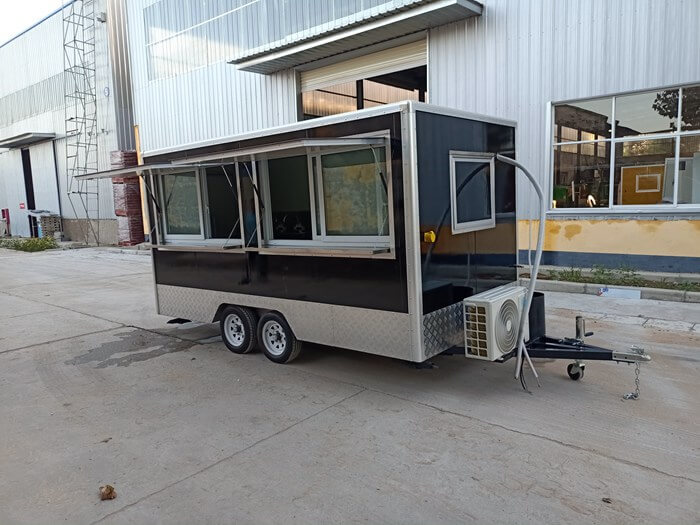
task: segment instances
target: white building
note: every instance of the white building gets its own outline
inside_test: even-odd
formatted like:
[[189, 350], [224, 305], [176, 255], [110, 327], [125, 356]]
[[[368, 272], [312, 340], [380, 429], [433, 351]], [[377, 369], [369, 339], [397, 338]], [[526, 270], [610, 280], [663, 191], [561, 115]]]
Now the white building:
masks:
[[[95, 188], [86, 188], [99, 195], [84, 196], [74, 192], [80, 190], [70, 177], [71, 152], [76, 150], [67, 145], [65, 120], [76, 116], [71, 100], [76, 85], [66, 62], [66, 45], [76, 40], [64, 37], [64, 30], [74, 30], [64, 19], [79, 14], [70, 7], [94, 11], [94, 36], [85, 31], [86, 49], [94, 49], [94, 55], [85, 59], [94, 64], [93, 91], [93, 107], [96, 118], [89, 163], [93, 168], [108, 169], [110, 165], [110, 151], [134, 149], [130, 107], [131, 103], [128, 70], [124, 65], [126, 60], [124, 6], [122, 0], [95, 0], [90, 6], [77, 2], [68, 4], [0, 46], [0, 209], [9, 209], [11, 234], [22, 236], [37, 235], [28, 214], [30, 210], [43, 210], [61, 214], [66, 237], [82, 241], [86, 232], [92, 242], [97, 231], [101, 243], [115, 243], [117, 239], [117, 225], [114, 209], [111, 182], [103, 181]], [[93, 222], [92, 229], [85, 222], [87, 209]]]

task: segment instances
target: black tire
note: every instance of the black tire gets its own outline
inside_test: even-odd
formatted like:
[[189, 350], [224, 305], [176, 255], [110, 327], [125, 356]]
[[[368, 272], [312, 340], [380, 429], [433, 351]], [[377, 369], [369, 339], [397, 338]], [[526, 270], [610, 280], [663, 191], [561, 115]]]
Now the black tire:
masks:
[[239, 354], [245, 354], [250, 352], [256, 347], [257, 335], [257, 316], [254, 311], [248, 308], [233, 306], [227, 306], [222, 312], [220, 318], [220, 327], [222, 340], [228, 349], [232, 352]]
[[299, 354], [301, 350], [302, 344], [295, 336], [288, 324], [282, 315], [275, 312], [268, 312], [262, 316], [258, 322], [257, 338], [259, 346], [267, 358], [276, 363], [284, 364], [293, 361]]
[[567, 374], [569, 375], [570, 379], [576, 381], [584, 377], [585, 365], [578, 365], [578, 366], [574, 363], [570, 363], [567, 367]]

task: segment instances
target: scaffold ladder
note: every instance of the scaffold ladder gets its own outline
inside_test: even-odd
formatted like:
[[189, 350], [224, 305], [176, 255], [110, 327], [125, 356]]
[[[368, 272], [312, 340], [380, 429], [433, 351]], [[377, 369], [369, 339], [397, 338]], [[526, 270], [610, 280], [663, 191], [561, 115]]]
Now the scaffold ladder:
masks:
[[74, 0], [63, 7], [64, 88], [66, 148], [66, 188], [67, 196], [76, 219], [85, 218], [84, 224], [78, 219], [86, 244], [100, 242], [99, 180], [75, 180], [76, 176], [94, 172], [98, 170], [97, 141], [97, 109], [95, 55], [95, 0]]

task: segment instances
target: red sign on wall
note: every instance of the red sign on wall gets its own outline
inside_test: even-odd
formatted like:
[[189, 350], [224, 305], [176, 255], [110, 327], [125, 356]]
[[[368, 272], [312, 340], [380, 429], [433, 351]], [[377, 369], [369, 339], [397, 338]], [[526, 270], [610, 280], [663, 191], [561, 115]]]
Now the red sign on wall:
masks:
[[25, 204], [24, 202], [20, 202], [19, 204], [19, 208], [21, 209], [25, 209]]

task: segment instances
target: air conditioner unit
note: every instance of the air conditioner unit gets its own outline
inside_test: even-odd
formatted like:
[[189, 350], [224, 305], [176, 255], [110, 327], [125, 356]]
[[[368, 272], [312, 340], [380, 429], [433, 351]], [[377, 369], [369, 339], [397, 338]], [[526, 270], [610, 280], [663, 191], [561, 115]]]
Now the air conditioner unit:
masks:
[[[463, 299], [465, 352], [466, 357], [492, 361], [496, 360], [516, 348], [518, 343], [517, 338], [521, 314], [523, 310], [526, 292], [525, 287], [506, 285]], [[529, 339], [528, 323], [525, 323], [525, 341]]]

